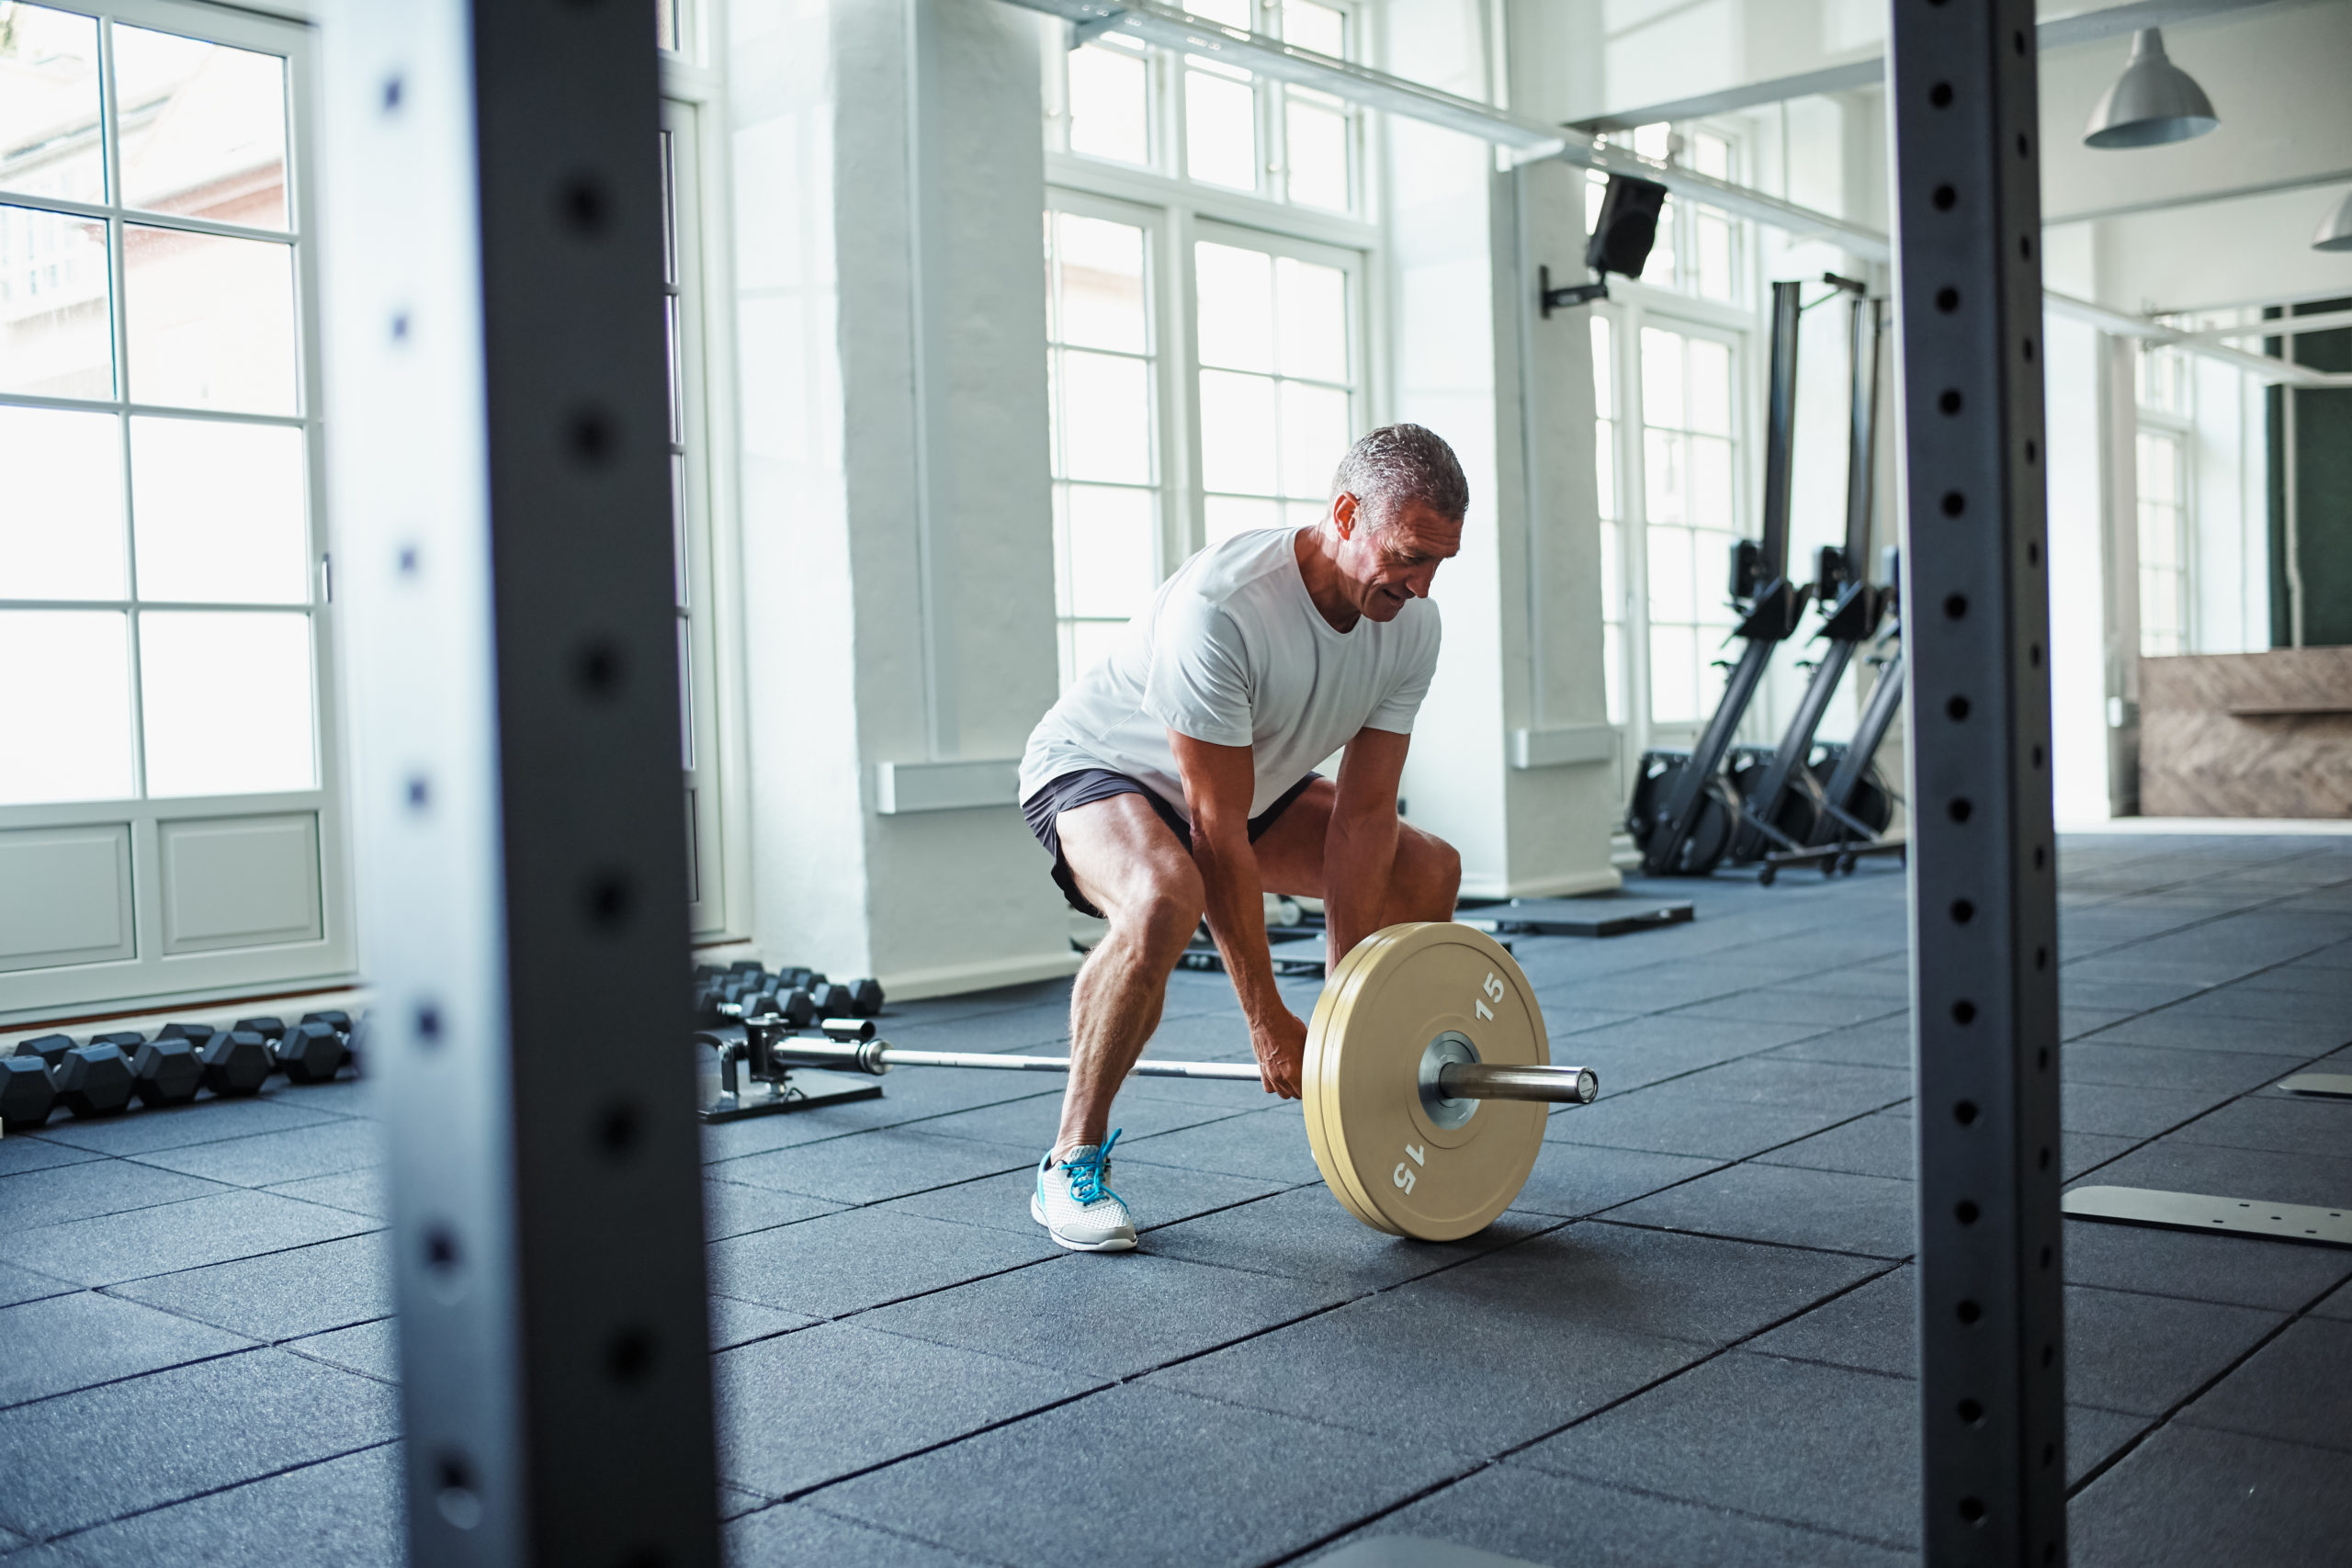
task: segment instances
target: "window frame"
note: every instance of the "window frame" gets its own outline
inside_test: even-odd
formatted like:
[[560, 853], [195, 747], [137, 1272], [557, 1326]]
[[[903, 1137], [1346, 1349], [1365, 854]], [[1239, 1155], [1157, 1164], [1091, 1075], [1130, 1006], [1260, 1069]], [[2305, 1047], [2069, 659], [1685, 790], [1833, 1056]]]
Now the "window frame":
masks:
[[[1351, 423], [1357, 432], [1377, 425], [1385, 412], [1386, 301], [1382, 232], [1372, 209], [1380, 186], [1370, 115], [1351, 107], [1356, 211], [1350, 215], [1291, 203], [1257, 192], [1193, 181], [1181, 174], [1183, 130], [1180, 80], [1185, 61], [1174, 51], [1152, 47], [1144, 52], [1152, 164], [1135, 164], [1069, 152], [1066, 70], [1048, 60], [1043, 108], [1047, 119], [1045, 206], [1146, 227], [1148, 235], [1147, 309], [1156, 359], [1154, 433], [1159, 500], [1158, 581], [1162, 581], [1206, 542], [1197, 403], [1200, 368], [1195, 315], [1194, 241], [1220, 239], [1344, 269], [1350, 281]], [[1351, 44], [1360, 53], [1365, 38], [1363, 8], [1348, 6]], [[1060, 29], [1041, 29], [1052, 54], [1067, 56]], [[1261, 149], [1267, 86], [1260, 77]], [[1055, 626], [1057, 649], [1064, 623], [1057, 607]]]
[[[1180, 491], [1172, 477], [1180, 468], [1191, 472], [1192, 465], [1182, 460], [1185, 422], [1174, 365], [1182, 360], [1178, 333], [1186, 312], [1171, 310], [1170, 267], [1174, 263], [1167, 232], [1170, 216], [1163, 209], [1047, 185], [1044, 210], [1047, 214], [1063, 213], [1139, 228], [1144, 231], [1144, 307], [1148, 337], [1152, 479], [1147, 488], [1150, 491], [1153, 524], [1155, 585], [1163, 581], [1186, 556], [1181, 510], [1171, 501]], [[1061, 495], [1071, 481], [1061, 475], [1061, 452], [1049, 454], [1050, 484], [1054, 493], [1055, 551], [1057, 569], [1055, 635], [1061, 689], [1066, 691], [1078, 676], [1071, 628], [1079, 623], [1113, 624], [1111, 618], [1061, 614], [1058, 572], [1068, 520]], [[1061, 345], [1049, 335], [1046, 346], [1049, 355]]]
[[682, 326], [681, 355], [690, 448], [699, 436], [701, 458], [687, 464], [689, 589], [704, 610], [694, 645], [707, 651], [691, 680], [695, 767], [688, 784], [716, 807], [701, 820], [717, 825], [716, 844], [699, 830], [694, 840], [696, 900], [690, 907], [690, 939], [695, 949], [734, 945], [751, 938], [753, 916], [748, 824], [751, 820], [748, 702], [739, 480], [740, 425], [736, 394], [733, 248], [728, 214], [732, 178], [724, 76], [703, 62], [724, 58], [724, 8], [678, 0], [679, 51], [660, 54], [663, 124], [670, 128], [679, 108], [691, 114], [696, 212], [679, 222], [679, 276], [699, 322]]
[[[1731, 426], [1734, 530], [1736, 536], [1754, 536], [1759, 523], [1754, 455], [1758, 449], [1758, 319], [1748, 310], [1631, 280], [1611, 279], [1610, 299], [1589, 307], [1611, 320], [1614, 463], [1622, 545], [1621, 551], [1623, 717], [1614, 724], [1626, 739], [1619, 750], [1624, 785], [1631, 788], [1631, 768], [1645, 750], [1692, 743], [1707, 721], [1706, 714], [1687, 724], [1655, 720], [1650, 649], [1649, 522], [1640, 338], [1645, 326], [1724, 342], [1733, 355]], [[1759, 689], [1741, 728], [1743, 737], [1772, 728], [1769, 691]], [[1694, 576], [1694, 590], [1707, 580]]]
[[[1182, 549], [1167, 570], [1207, 545], [1206, 505], [1210, 493], [1204, 482], [1198, 403], [1202, 365], [1198, 348], [1196, 244], [1204, 242], [1261, 251], [1272, 255], [1337, 268], [1346, 276], [1348, 295], [1349, 418], [1353, 434], [1371, 428], [1367, 342], [1369, 335], [1365, 293], [1372, 258], [1363, 251], [1227, 222], [1194, 213], [1187, 223], [1182, 263], [1185, 313], [1182, 348], [1183, 389], [1188, 415], [1186, 470], [1191, 479], [1182, 493]], [[1272, 380], [1304, 379], [1273, 375]]]
[[[129, 636], [134, 794], [123, 798], [0, 806], [0, 832], [121, 826], [127, 829], [130, 916], [127, 956], [0, 971], [0, 1025], [119, 1003], [163, 1008], [251, 995], [258, 989], [297, 992], [337, 988], [356, 978], [357, 962], [333, 595], [333, 539], [322, 445], [328, 413], [323, 394], [315, 164], [319, 141], [310, 81], [315, 63], [315, 32], [290, 19], [176, 0], [44, 0], [50, 8], [279, 57], [286, 62], [286, 230], [271, 231], [122, 205], [110, 34], [100, 26], [107, 203], [11, 194], [6, 202], [107, 221], [115, 395], [106, 400], [0, 395], [9, 405], [111, 412], [123, 421], [125, 549], [133, 550], [128, 419], [137, 413], [299, 428], [304, 434], [308, 595], [301, 604], [172, 604], [138, 598], [134, 558], [127, 558], [123, 601], [4, 601], [0, 609], [121, 609]], [[219, 613], [251, 608], [302, 614], [310, 624], [313, 784], [304, 790], [160, 797], [147, 794], [141, 674], [134, 620], [142, 611], [184, 609]], [[129, 299], [121, 232], [124, 223], [288, 243], [293, 259], [296, 398], [292, 415], [244, 414], [133, 402], [125, 340]], [[308, 814], [315, 823], [320, 935], [314, 940], [166, 952], [164, 832], [167, 824]]]

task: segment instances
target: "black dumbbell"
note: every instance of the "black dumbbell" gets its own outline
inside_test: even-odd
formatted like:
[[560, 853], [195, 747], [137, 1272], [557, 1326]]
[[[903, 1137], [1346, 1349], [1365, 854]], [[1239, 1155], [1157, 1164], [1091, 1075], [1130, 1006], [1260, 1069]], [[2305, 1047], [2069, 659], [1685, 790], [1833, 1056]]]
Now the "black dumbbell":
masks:
[[121, 1049], [127, 1057], [133, 1055], [141, 1045], [146, 1043], [146, 1035], [137, 1031], [119, 1031], [94, 1034], [88, 1043], [94, 1044], [113, 1044]]
[[816, 1001], [808, 990], [797, 988], [779, 998], [779, 1010], [786, 1022], [793, 1029], [805, 1029], [814, 1022], [819, 1015]]
[[807, 989], [812, 998], [819, 1017], [829, 1019], [852, 1015], [854, 997], [850, 987], [837, 982], [817, 981]]
[[214, 1026], [204, 1023], [187, 1023], [173, 1022], [165, 1025], [157, 1035], [157, 1040], [186, 1039], [199, 1053], [211, 1039], [221, 1032]]
[[276, 1066], [267, 1041], [255, 1031], [238, 1029], [214, 1034], [200, 1051], [204, 1087], [219, 1097], [250, 1096], [258, 1093]]
[[46, 1069], [53, 1074], [66, 1051], [73, 1049], [76, 1043], [71, 1035], [62, 1033], [53, 1033], [20, 1041], [16, 1048], [15, 1055], [37, 1057]]
[[193, 1100], [202, 1084], [203, 1066], [193, 1044], [186, 1038], [170, 1038], [141, 1043], [131, 1059], [135, 1093], [141, 1103], [151, 1107], [180, 1104]]
[[852, 997], [852, 1012], [858, 1017], [876, 1017], [882, 1011], [885, 999], [883, 989], [876, 980], [869, 977], [857, 980], [850, 987]]
[[348, 1055], [340, 1034], [328, 1023], [306, 1021], [288, 1031], [271, 1046], [276, 1065], [293, 1085], [308, 1085], [332, 1081]]
[[0, 1059], [0, 1129], [9, 1133], [31, 1131], [44, 1124], [55, 1102], [55, 1086], [46, 1066], [38, 1055], [25, 1054]]
[[778, 973], [781, 987], [787, 990], [807, 988], [812, 977], [813, 972], [804, 966], [780, 969]]
[[763, 964], [754, 960], [739, 960], [730, 964], [726, 972], [731, 976], [740, 977], [759, 976], [764, 972]]
[[250, 1031], [260, 1034], [267, 1041], [277, 1041], [286, 1034], [287, 1027], [281, 1019], [272, 1016], [238, 1019], [232, 1028], [238, 1031]]
[[130, 1060], [115, 1043], [91, 1043], [64, 1052], [54, 1076], [58, 1100], [76, 1118], [101, 1117], [119, 1113], [128, 1106], [136, 1083]]
[[353, 1030], [353, 1021], [348, 1012], [342, 1010], [326, 1010], [304, 1013], [300, 1021], [304, 1023], [324, 1022], [347, 1040]]

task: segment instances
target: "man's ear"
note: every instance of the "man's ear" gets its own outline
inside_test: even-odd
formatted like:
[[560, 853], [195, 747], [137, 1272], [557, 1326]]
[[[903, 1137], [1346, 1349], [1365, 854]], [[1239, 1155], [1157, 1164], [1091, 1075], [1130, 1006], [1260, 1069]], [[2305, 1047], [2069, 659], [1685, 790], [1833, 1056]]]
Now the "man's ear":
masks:
[[1330, 515], [1342, 540], [1351, 538], [1358, 510], [1357, 498], [1351, 493], [1342, 491], [1335, 499], [1331, 507]]

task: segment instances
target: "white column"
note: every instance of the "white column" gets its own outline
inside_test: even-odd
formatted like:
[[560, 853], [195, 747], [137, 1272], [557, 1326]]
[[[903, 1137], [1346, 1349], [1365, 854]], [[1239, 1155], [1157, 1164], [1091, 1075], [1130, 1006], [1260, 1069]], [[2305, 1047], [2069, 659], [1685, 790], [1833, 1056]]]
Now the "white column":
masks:
[[[1554, 164], [1500, 175], [1487, 144], [1416, 123], [1387, 122], [1389, 384], [1383, 419], [1420, 422], [1447, 438], [1461, 458], [1473, 492], [1462, 553], [1441, 571], [1436, 597], [1445, 615], [1445, 644], [1436, 681], [1419, 718], [1403, 787], [1410, 818], [1462, 851], [1465, 896], [1555, 896], [1616, 889], [1608, 840], [1619, 817], [1602, 681], [1599, 523], [1593, 459], [1593, 401], [1589, 326], [1582, 311], [1535, 318], [1536, 265], [1579, 278], [1584, 247], [1582, 172]], [[1388, 10], [1388, 67], [1472, 96], [1487, 95], [1478, 7], [1456, 0], [1401, 0]]]
[[763, 958], [876, 976], [907, 998], [1060, 976], [1074, 969], [1060, 898], [1015, 807], [1012, 762], [1056, 686], [1040, 221], [1043, 199], [1036, 18], [992, 0], [812, 0], [780, 17], [771, 6], [736, 6], [730, 51], [742, 431], [742, 611], [747, 630], [755, 942]]

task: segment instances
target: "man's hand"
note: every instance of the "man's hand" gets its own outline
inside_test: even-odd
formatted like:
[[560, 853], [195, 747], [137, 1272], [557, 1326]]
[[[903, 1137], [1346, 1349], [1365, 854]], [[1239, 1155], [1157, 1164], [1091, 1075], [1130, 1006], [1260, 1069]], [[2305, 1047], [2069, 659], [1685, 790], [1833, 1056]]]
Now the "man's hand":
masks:
[[1300, 1099], [1304, 1051], [1307, 1026], [1286, 1008], [1278, 1008], [1260, 1024], [1251, 1027], [1252, 1047], [1258, 1057], [1265, 1091], [1291, 1100]]

